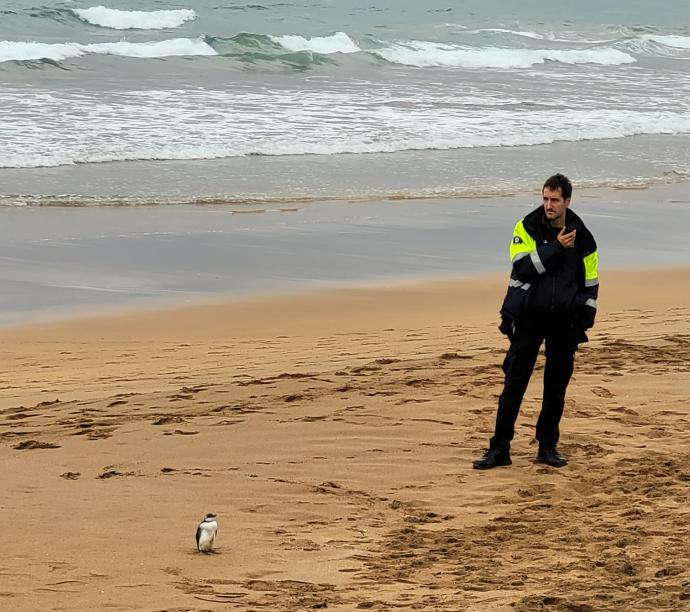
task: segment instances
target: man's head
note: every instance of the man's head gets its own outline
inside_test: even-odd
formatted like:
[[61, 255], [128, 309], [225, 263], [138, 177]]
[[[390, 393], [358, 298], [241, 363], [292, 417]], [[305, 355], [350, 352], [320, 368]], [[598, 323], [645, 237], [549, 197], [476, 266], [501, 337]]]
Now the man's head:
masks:
[[568, 178], [559, 173], [552, 176], [547, 179], [543, 186], [543, 198], [544, 214], [549, 222], [558, 227], [563, 227], [565, 224], [566, 210], [570, 204], [572, 192], [572, 185]]

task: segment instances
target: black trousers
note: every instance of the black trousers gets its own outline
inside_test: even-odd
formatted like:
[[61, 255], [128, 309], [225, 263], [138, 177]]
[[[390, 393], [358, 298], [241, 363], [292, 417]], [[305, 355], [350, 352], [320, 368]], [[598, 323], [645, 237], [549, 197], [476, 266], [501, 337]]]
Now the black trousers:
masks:
[[504, 388], [499, 398], [494, 437], [491, 438], [490, 447], [509, 451], [514, 434], [515, 424], [541, 345], [545, 343], [544, 390], [541, 410], [536, 427], [536, 437], [541, 447], [555, 447], [559, 439], [559, 424], [563, 413], [566, 390], [573, 371], [578, 334], [572, 328], [568, 317], [545, 314], [517, 326], [503, 364], [505, 379]]

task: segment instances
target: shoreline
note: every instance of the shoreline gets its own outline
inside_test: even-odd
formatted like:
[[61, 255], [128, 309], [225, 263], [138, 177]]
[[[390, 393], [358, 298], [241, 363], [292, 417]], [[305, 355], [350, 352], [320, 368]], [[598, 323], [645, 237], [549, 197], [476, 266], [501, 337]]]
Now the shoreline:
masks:
[[[580, 177], [575, 190], [652, 187], [688, 183], [690, 174], [681, 161], [687, 157], [688, 140], [685, 134], [639, 134], [625, 137], [578, 141], [559, 141], [547, 144], [436, 149], [405, 149], [391, 152], [277, 155], [253, 155], [206, 159], [122, 160], [39, 167], [0, 168], [0, 202], [7, 196], [65, 199], [72, 194], [87, 201], [91, 198], [140, 202], [148, 198], [178, 201], [202, 199], [238, 200], [286, 202], [306, 200], [369, 200], [411, 198], [481, 197], [489, 187], [492, 196], [519, 194], [539, 186], [552, 169], [570, 168], [577, 159], [577, 171], [565, 172]], [[656, 159], [649, 159], [648, 150], [657, 151]], [[517, 179], [515, 167], [522, 168]]]
[[[590, 341], [580, 349], [562, 426], [561, 446], [571, 463], [560, 471], [535, 464], [533, 435], [540, 394], [540, 364], [526, 396], [517, 431], [512, 467], [479, 474], [470, 464], [486, 444], [493, 422], [506, 342], [495, 327], [506, 278], [495, 277], [304, 294], [0, 330], [4, 353], [0, 399], [0, 458], [6, 470], [0, 525], [9, 533], [20, 519], [33, 544], [8, 537], [0, 579], [0, 602], [17, 611], [51, 608], [123, 610], [178, 607], [299, 611], [319, 607], [343, 612], [359, 608], [383, 610], [410, 605], [429, 612], [445, 609], [527, 611], [554, 601], [566, 607], [655, 610], [680, 608], [686, 600], [690, 542], [686, 508], [689, 436], [690, 360], [689, 268], [603, 272], [600, 312]], [[195, 553], [193, 532], [199, 519], [211, 510], [220, 516], [217, 555]], [[141, 530], [155, 529], [155, 537], [141, 537]]]
[[[351, 299], [376, 299], [376, 295], [388, 295], [397, 294], [401, 297], [429, 292], [433, 295], [457, 287], [482, 287], [480, 301], [496, 295], [496, 318], [503, 296], [501, 292], [509, 276], [508, 269], [502, 273], [494, 270], [479, 275], [388, 278], [316, 285], [300, 285], [289, 289], [258, 292], [241, 295], [225, 294], [187, 298], [182, 302], [151, 301], [147, 303], [79, 310], [38, 320], [4, 324], [0, 324], [0, 339], [5, 335], [13, 335], [40, 329], [77, 328], [87, 325], [96, 327], [114, 322], [137, 321], [147, 319], [171, 319], [209, 312], [217, 313], [224, 310], [245, 313], [257, 309], [273, 308], [275, 304], [285, 304], [293, 315], [298, 314], [299, 306], [317, 303], [328, 303]], [[633, 266], [607, 267], [599, 276], [612, 277], [618, 282], [639, 275], [645, 278], [674, 275], [684, 276], [690, 269], [689, 263], [675, 266]], [[654, 308], [657, 303], [655, 297], [646, 293], [641, 297], [635, 299], [636, 303]], [[492, 286], [494, 290], [483, 294], [488, 286]], [[615, 301], [620, 309], [625, 305]], [[679, 293], [682, 302], [685, 296]], [[471, 307], [478, 305], [472, 301]]]
[[[0, 192], [0, 207], [17, 208], [73, 208], [112, 207], [129, 208], [163, 206], [205, 206], [229, 208], [233, 214], [276, 212], [293, 212], [303, 206], [345, 203], [357, 204], [388, 203], [411, 201], [424, 202], [430, 200], [473, 200], [521, 197], [532, 197], [540, 191], [523, 184], [501, 189], [479, 185], [473, 188], [444, 190], [423, 189], [419, 191], [407, 190], [372, 191], [367, 193], [316, 194], [314, 190], [297, 194], [269, 195], [257, 192], [232, 196], [218, 192], [196, 195], [183, 193], [165, 194], [156, 193], [124, 195], [120, 193], [98, 194], [61, 193], [55, 194]], [[672, 189], [690, 184], [690, 176], [677, 171], [669, 171], [661, 176], [633, 177], [626, 179], [603, 181], [580, 181], [576, 187], [578, 192], [617, 191], [642, 191]], [[125, 165], [136, 162], [103, 162], [108, 164]], [[45, 170], [40, 167], [24, 170]], [[200, 160], [185, 160], [186, 163]]]
[[[204, 302], [229, 297], [305, 291], [321, 288], [506, 273], [506, 240], [516, 220], [536, 206], [533, 193], [507, 197], [325, 203], [282, 210], [267, 210], [262, 214], [238, 214], [232, 207], [204, 206], [1, 208], [0, 277], [6, 289], [0, 309], [1, 326], [101, 311]], [[686, 192], [674, 185], [642, 190], [582, 190], [575, 193], [574, 210], [581, 214], [600, 243], [601, 268], [690, 266], [690, 254], [684, 229], [690, 224], [690, 209]]]

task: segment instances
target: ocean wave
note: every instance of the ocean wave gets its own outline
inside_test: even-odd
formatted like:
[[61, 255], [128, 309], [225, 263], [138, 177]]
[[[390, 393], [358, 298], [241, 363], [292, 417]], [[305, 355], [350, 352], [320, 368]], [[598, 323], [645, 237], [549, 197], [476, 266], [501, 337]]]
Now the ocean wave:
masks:
[[503, 34], [536, 40], [542, 40], [550, 42], [577, 44], [601, 44], [614, 43], [618, 39], [612, 38], [601, 39], [581, 38], [578, 34], [574, 34], [570, 37], [560, 38], [553, 33], [540, 34], [532, 31], [523, 31], [500, 28], [485, 28], [469, 31], [466, 33], [473, 34], [492, 33]]
[[218, 54], [202, 39], [177, 38], [167, 40], [137, 43], [132, 43], [124, 41], [108, 43], [101, 43], [81, 45], [87, 53], [105, 54], [139, 58], [153, 58], [173, 56], [210, 56]]
[[383, 64], [380, 60], [393, 64], [420, 68], [521, 69], [552, 62], [568, 65], [583, 65], [616, 66], [635, 63], [639, 57], [685, 57], [690, 47], [690, 37], [675, 35], [643, 34], [615, 41], [564, 40], [532, 32], [492, 28], [475, 31], [528, 37], [533, 40], [543, 40], [539, 48], [520, 47], [519, 41], [514, 47], [506, 38], [505, 44], [478, 46], [464, 44], [435, 42], [423, 40], [389, 41], [366, 38], [358, 43], [346, 32], [340, 31], [330, 35], [307, 38], [299, 35], [275, 35], [241, 32], [230, 37], [204, 36], [195, 39], [185, 38], [146, 42], [117, 41], [87, 44], [74, 42], [54, 43], [0, 40], [0, 62], [42, 60], [60, 61], [89, 54], [102, 54], [144, 58], [175, 56], [200, 56], [219, 55], [232, 58], [243, 64], [254, 64], [270, 70], [272, 62], [294, 69], [303, 69], [322, 64], [337, 65], [349, 60], [337, 56], [348, 55]]
[[103, 6], [95, 6], [84, 9], [70, 9], [74, 14], [82, 20], [91, 24], [106, 28], [122, 30], [129, 29], [164, 29], [178, 27], [187, 21], [194, 20], [197, 16], [195, 11], [191, 9], [144, 11], [129, 11], [107, 8]]
[[358, 52], [362, 50], [345, 32], [337, 32], [331, 36], [307, 38], [297, 35], [270, 36], [270, 39], [290, 51], [296, 52], [303, 51], [309, 51], [326, 55], [336, 53], [342, 53], [346, 54]]
[[290, 51], [272, 39], [269, 35], [264, 35], [249, 33], [240, 33], [232, 37], [227, 38], [206, 36], [203, 40], [221, 56], [230, 58], [246, 67], [260, 67], [269, 69], [278, 65], [294, 70], [301, 71], [320, 65], [337, 64], [330, 56], [309, 51]]
[[55, 44], [32, 42], [0, 41], [0, 63], [10, 61], [50, 60], [59, 61], [72, 57], [77, 57], [84, 54], [75, 43], [53, 43]]
[[80, 57], [87, 54], [111, 55], [138, 58], [154, 58], [174, 56], [208, 56], [217, 55], [217, 52], [202, 39], [177, 38], [168, 40], [137, 43], [122, 41], [117, 42], [84, 44], [78, 43], [49, 43], [6, 41], [0, 41], [0, 63], [10, 61], [51, 60], [59, 62], [66, 59]]
[[508, 29], [498, 28], [484, 28], [470, 31], [467, 32], [471, 34], [480, 33], [502, 33], [528, 38], [539, 40], [550, 39], [554, 37], [550, 37], [530, 31], [517, 31]]
[[478, 48], [423, 41], [407, 41], [394, 44], [386, 48], [372, 51], [372, 53], [391, 63], [421, 67], [495, 68], [499, 69], [526, 68], [549, 61], [570, 64], [618, 65], [636, 62], [635, 58], [624, 52], [614, 48], [576, 49], [516, 49], [493, 47]]
[[687, 57], [688, 50], [690, 50], [690, 37], [686, 37], [669, 35], [644, 35], [630, 38], [629, 38], [620, 43], [620, 47], [628, 52], [641, 57], [682, 58]]
[[641, 38], [669, 47], [672, 47], [678, 49], [690, 49], [690, 37], [674, 35], [646, 35]]
[[241, 32], [231, 37], [206, 36], [205, 41], [220, 53], [230, 50], [285, 50], [279, 43], [273, 41], [272, 37], [268, 35], [245, 32]]
[[278, 62], [293, 68], [303, 69], [313, 65], [334, 63], [328, 56], [337, 53], [355, 53], [362, 50], [345, 34], [340, 33], [327, 37], [304, 39], [300, 37], [278, 37], [249, 33], [241, 33], [229, 38], [205, 36], [194, 39], [182, 38], [136, 43], [125, 41], [85, 44], [73, 42], [53, 43], [10, 41], [0, 41], [0, 63], [10, 61], [46, 61], [57, 62], [90, 54], [111, 55], [140, 58], [158, 58], [174, 56], [209, 56], [220, 55], [233, 58], [244, 63]]
[[[242, 122], [236, 121], [237, 112], [217, 106], [213, 110], [213, 122], [203, 121], [203, 113], [195, 115], [191, 108], [181, 113], [168, 105], [163, 91], [155, 98], [149, 94], [126, 107], [123, 115], [116, 123], [105, 110], [109, 122], [105, 128], [100, 117], [90, 117], [88, 121], [66, 118], [60, 133], [60, 147], [41, 147], [33, 124], [15, 125], [15, 138], [0, 145], [0, 168], [42, 167], [118, 161], [215, 159], [250, 156], [276, 156], [387, 153], [409, 150], [442, 150], [493, 147], [513, 147], [622, 138], [639, 135], [690, 134], [690, 117], [682, 113], [621, 111], [531, 110], [518, 111], [496, 110], [482, 121], [477, 121], [478, 114], [460, 112], [456, 109], [440, 112], [383, 109], [360, 115], [354, 111], [328, 115], [321, 121], [312, 121], [312, 115], [326, 114], [336, 102], [325, 100], [320, 105], [316, 98], [285, 101], [259, 115], [246, 115]], [[117, 141], [96, 137], [87, 143], [71, 135], [77, 124], [79, 133], [118, 133]], [[208, 113], [210, 108], [195, 97], [194, 103]], [[22, 132], [31, 140], [22, 145]], [[50, 138], [58, 137], [53, 125]], [[179, 114], [182, 121], [170, 120]], [[559, 125], [556, 133], [552, 125]]]

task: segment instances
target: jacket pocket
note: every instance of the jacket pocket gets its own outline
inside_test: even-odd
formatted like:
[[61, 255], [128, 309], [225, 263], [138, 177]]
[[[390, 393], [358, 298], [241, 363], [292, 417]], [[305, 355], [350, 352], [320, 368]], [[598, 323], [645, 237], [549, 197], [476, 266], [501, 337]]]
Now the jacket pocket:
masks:
[[514, 331], [513, 323], [517, 321], [524, 316], [527, 311], [530, 296], [533, 289], [533, 284], [529, 283], [524, 283], [511, 276], [508, 287], [507, 292], [500, 310], [501, 320], [500, 331], [510, 338], [510, 334]]

